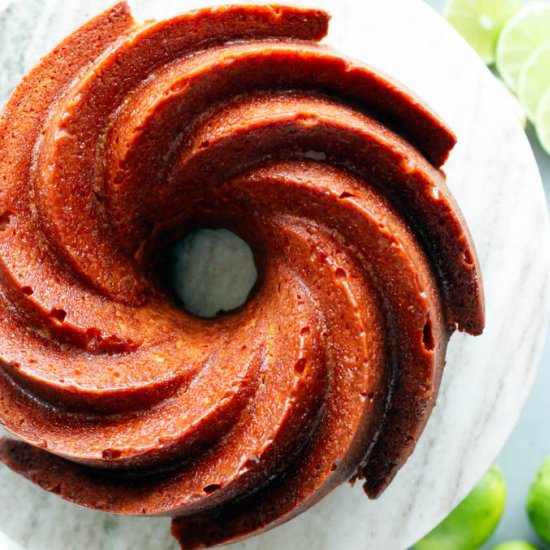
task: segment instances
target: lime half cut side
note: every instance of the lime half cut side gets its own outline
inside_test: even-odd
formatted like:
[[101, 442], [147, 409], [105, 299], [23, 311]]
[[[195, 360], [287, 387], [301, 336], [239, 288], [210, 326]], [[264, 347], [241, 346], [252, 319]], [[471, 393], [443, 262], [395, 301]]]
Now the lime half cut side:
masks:
[[445, 10], [445, 16], [454, 28], [465, 38], [486, 64], [494, 64], [497, 40], [503, 26], [521, 7], [521, 0], [450, 0], [447, 4]]
[[496, 62], [498, 70], [506, 84], [513, 90], [517, 89], [519, 75], [524, 65], [533, 52], [550, 40], [550, 2], [528, 5], [509, 20], [505, 25], [498, 40], [496, 51]]
[[518, 86], [518, 97], [530, 120], [535, 121], [539, 105], [545, 93], [550, 87], [550, 38], [549, 41], [534, 51], [525, 63], [519, 75]]
[[[535, 122], [537, 134], [542, 147], [550, 155], [550, 89], [548, 89], [541, 100], [538, 109]], [[549, 503], [550, 501], [550, 492], [549, 494]]]

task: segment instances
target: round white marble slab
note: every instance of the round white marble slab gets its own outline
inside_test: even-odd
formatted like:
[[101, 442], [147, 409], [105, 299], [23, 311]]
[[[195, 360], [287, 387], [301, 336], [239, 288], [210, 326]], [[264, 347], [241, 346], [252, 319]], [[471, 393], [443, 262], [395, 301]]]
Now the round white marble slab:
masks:
[[[482, 264], [487, 300], [487, 329], [482, 337], [453, 336], [438, 404], [414, 454], [384, 495], [378, 501], [368, 501], [360, 487], [342, 486], [307, 513], [287, 524], [233, 548], [253, 550], [287, 547], [293, 550], [377, 549], [402, 550], [438, 523], [466, 493], [492, 462], [517, 419], [539, 361], [549, 300], [550, 246], [547, 215], [541, 182], [534, 159], [507, 95], [462, 39], [421, 0], [308, 0], [300, 3], [326, 8], [334, 15], [328, 42], [344, 53], [374, 65], [405, 83], [444, 117], [456, 132], [460, 140], [446, 167], [450, 186], [462, 208], [472, 230]], [[161, 518], [122, 518], [77, 507], [43, 491], [2, 467], [0, 471], [0, 530], [26, 550], [170, 550], [176, 547], [169, 535], [169, 520]], [[0, 0], [0, 31], [0, 104], [23, 73], [70, 30], [111, 2], [103, 0]], [[214, 3], [197, 0], [134, 0], [136, 18], [167, 16], [183, 9]]]

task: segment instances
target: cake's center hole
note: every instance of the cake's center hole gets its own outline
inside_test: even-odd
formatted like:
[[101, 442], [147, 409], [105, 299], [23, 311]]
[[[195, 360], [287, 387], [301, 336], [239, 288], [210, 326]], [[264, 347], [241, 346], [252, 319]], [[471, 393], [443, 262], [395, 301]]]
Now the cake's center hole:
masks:
[[201, 229], [191, 233], [176, 244], [173, 250], [172, 267], [172, 286], [176, 295], [188, 312], [201, 317], [210, 318], [236, 309], [245, 304], [257, 280], [257, 271], [252, 250], [246, 242], [234, 233], [225, 229]]

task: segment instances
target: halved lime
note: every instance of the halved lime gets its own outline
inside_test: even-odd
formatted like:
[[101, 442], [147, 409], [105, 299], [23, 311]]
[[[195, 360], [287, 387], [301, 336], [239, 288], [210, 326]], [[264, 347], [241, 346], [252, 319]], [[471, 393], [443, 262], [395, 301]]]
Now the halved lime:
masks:
[[498, 71], [506, 83], [512, 90], [516, 90], [520, 71], [531, 54], [542, 45], [550, 40], [550, 2], [528, 5], [509, 20], [503, 28], [497, 43], [496, 54], [496, 60]]
[[508, 541], [510, 542], [503, 543], [496, 546], [491, 550], [540, 550], [539, 548], [527, 542], [523, 541]]
[[533, 121], [535, 120], [540, 102], [545, 93], [550, 87], [550, 40], [534, 51], [528, 58], [520, 72], [518, 82], [518, 97], [528, 116]]
[[445, 15], [447, 19], [467, 41], [480, 56], [486, 64], [493, 64], [495, 57], [495, 52], [498, 36], [505, 22], [516, 13], [521, 6], [520, 0], [449, 0], [445, 9]]
[[490, 537], [496, 528], [503, 514], [506, 498], [506, 484], [501, 471], [497, 466], [493, 466], [469, 494], [435, 529], [414, 545], [414, 550], [474, 550], [478, 548]]
[[[540, 538], [550, 545], [550, 456], [543, 464], [538, 472], [529, 492], [527, 502], [527, 510], [529, 519], [534, 529]], [[548, 111], [549, 117], [548, 122], [550, 122], [550, 101], [548, 101]], [[550, 136], [550, 124], [548, 127], [549, 131], [548, 135]]]
[[544, 95], [540, 102], [537, 112], [535, 123], [537, 134], [542, 147], [550, 155], [550, 88]]

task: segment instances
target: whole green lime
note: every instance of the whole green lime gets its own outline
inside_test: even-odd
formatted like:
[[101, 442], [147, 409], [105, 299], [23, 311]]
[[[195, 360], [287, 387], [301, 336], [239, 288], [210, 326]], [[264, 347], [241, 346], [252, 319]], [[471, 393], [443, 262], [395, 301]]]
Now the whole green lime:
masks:
[[496, 528], [502, 516], [505, 507], [506, 497], [506, 485], [501, 470], [495, 465], [487, 472], [476, 486], [460, 504], [432, 531], [413, 546], [415, 550], [475, 550], [490, 537]]
[[539, 548], [529, 543], [522, 541], [508, 541], [492, 548], [492, 550], [540, 550]]
[[548, 457], [539, 470], [529, 492], [527, 502], [527, 510], [530, 521], [534, 529], [540, 538], [550, 545], [550, 457]]

